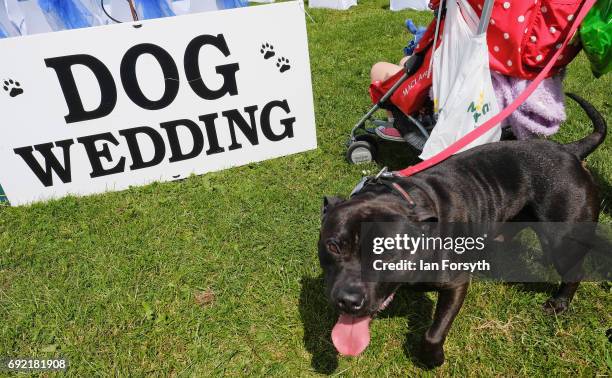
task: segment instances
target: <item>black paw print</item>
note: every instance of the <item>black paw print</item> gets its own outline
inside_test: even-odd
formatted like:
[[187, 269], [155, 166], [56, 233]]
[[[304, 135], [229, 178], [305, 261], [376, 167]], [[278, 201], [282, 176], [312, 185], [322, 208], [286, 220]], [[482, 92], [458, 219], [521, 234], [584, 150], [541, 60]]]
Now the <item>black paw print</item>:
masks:
[[10, 96], [11, 97], [15, 97], [23, 93], [25, 91], [21, 88], [20, 87], [20, 83], [11, 79], [10, 79], [3, 81], [3, 88]]
[[263, 43], [260, 52], [263, 56], [265, 60], [266, 60], [275, 56], [274, 47], [268, 43]]
[[291, 67], [287, 58], [283, 57], [282, 57], [278, 59], [276, 65], [279, 69], [280, 72], [282, 73], [290, 69]]

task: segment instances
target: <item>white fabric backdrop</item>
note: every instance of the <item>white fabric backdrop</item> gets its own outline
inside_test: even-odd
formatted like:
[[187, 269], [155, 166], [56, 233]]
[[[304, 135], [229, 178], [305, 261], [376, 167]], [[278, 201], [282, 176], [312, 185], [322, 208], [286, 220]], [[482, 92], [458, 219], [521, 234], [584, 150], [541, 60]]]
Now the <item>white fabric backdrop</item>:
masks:
[[172, 1], [173, 12], [174, 11], [176, 15], [179, 15], [188, 14], [190, 9], [190, 0], [180, 0], [178, 1]]
[[428, 0], [390, 0], [390, 10], [397, 11], [405, 9], [424, 10], [429, 10], [428, 6], [429, 2]]
[[357, 5], [357, 0], [309, 0], [308, 7], [315, 8], [326, 8], [342, 10], [346, 10], [352, 6]]
[[190, 8], [190, 12], [200, 12], [224, 9], [224, 5], [222, 0], [191, 0]]

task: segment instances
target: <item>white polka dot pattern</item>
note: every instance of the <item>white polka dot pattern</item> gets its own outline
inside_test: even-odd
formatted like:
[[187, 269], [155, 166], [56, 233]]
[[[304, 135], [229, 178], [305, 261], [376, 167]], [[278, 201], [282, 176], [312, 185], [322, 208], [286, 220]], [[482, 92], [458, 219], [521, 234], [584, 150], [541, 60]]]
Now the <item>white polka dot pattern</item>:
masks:
[[[566, 31], [577, 18], [583, 0], [495, 0], [495, 5], [490, 19], [487, 40], [491, 56], [490, 67], [506, 75], [524, 78], [533, 78], [554, 53], [563, 50], [564, 58], [559, 62], [555, 61], [557, 66], [566, 62], [575, 56], [578, 50], [577, 46], [569, 44], [566, 48], [560, 42], [565, 36]], [[479, 15], [484, 7], [484, 0], [466, 0]], [[420, 47], [425, 46], [424, 39]], [[578, 41], [576, 37], [572, 42]]]

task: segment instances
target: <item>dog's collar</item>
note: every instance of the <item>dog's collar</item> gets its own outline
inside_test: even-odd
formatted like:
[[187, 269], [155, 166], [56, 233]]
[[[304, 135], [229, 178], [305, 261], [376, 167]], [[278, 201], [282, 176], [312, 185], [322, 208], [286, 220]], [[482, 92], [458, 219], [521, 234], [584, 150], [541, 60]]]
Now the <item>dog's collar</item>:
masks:
[[416, 203], [408, 191], [401, 187], [398, 183], [394, 181], [395, 176], [392, 172], [388, 172], [386, 166], [375, 176], [369, 176], [362, 178], [362, 179], [353, 190], [350, 195], [351, 198], [363, 191], [367, 186], [374, 185], [383, 185], [390, 189], [392, 193], [397, 195], [406, 201], [411, 209], [416, 207]]

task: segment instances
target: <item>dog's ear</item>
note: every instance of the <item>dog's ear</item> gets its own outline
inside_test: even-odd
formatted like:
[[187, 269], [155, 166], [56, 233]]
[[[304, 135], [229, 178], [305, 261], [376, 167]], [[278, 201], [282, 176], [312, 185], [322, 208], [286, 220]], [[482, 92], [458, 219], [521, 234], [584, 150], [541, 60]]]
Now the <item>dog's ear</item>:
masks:
[[343, 198], [335, 196], [324, 196], [323, 201], [323, 203], [321, 209], [321, 219], [323, 219], [328, 212], [335, 206], [345, 201]]

